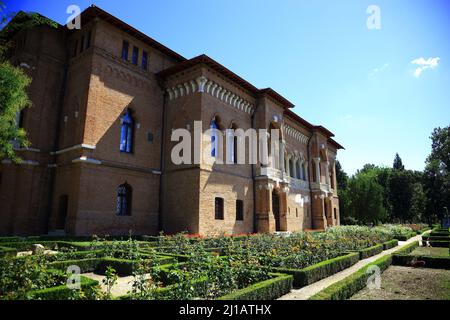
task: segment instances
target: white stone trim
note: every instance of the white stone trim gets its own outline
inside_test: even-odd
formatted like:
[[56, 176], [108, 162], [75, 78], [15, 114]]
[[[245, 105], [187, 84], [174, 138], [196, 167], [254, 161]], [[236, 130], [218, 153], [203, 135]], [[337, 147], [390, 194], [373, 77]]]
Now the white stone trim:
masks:
[[[40, 163], [38, 161], [30, 160], [24, 160], [16, 165], [25, 165], [38, 166]], [[0, 163], [5, 164], [12, 164], [12, 161], [9, 159], [5, 159]]]
[[284, 124], [284, 130], [287, 135], [290, 136], [304, 144], [307, 144], [308, 140], [308, 137], [296, 129], [286, 124]]
[[80, 149], [88, 149], [93, 150], [97, 147], [94, 145], [82, 144], [78, 144], [80, 145], [77, 145], [53, 152], [49, 153], [52, 155], [57, 155], [68, 152], [73, 150]]
[[40, 149], [34, 148], [14, 148], [15, 151], [26, 151], [40, 153], [41, 151]]
[[83, 156], [72, 160], [72, 163], [87, 163], [99, 165], [103, 163], [99, 160], [93, 159], [94, 158], [89, 158], [85, 156]]
[[219, 85], [219, 84], [203, 76], [201, 76], [194, 80], [189, 80], [181, 84], [179, 84], [165, 90], [169, 96], [169, 100], [174, 100], [180, 97], [189, 95], [196, 92], [207, 93], [211, 95], [221, 101], [235, 108], [248, 114], [253, 114], [255, 108], [253, 104], [245, 100], [241, 97]]

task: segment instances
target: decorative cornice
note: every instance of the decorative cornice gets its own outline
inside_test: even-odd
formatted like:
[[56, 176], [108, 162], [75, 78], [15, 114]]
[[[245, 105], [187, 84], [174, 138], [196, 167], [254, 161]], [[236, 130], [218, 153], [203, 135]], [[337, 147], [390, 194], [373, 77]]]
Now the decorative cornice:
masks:
[[253, 114], [254, 110], [254, 106], [249, 102], [245, 100], [240, 96], [226, 89], [215, 82], [203, 76], [201, 76], [193, 80], [189, 80], [185, 82], [172, 87], [166, 90], [169, 96], [169, 100], [174, 100], [180, 97], [185, 96], [198, 92], [203, 93], [207, 93], [211, 95], [221, 101], [235, 108], [248, 114]]
[[287, 135], [290, 136], [304, 144], [307, 144], [308, 140], [308, 137], [296, 129], [286, 124], [284, 124], [284, 130]]
[[97, 147], [93, 145], [84, 144], [80, 144], [78, 145], [77, 145], [60, 150], [53, 152], [49, 153], [52, 155], [57, 155], [74, 150], [81, 149], [88, 149], [93, 150]]
[[102, 162], [96, 159], [85, 157], [87, 156], [83, 156], [72, 160], [72, 163], [77, 163], [82, 162], [94, 164], [98, 165], [102, 164]]

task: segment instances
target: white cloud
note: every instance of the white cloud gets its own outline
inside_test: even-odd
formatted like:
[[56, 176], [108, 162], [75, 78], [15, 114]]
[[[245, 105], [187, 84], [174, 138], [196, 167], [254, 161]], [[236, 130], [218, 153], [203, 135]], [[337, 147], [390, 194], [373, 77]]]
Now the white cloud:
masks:
[[426, 59], [422, 57], [415, 59], [410, 63], [419, 66], [415, 69], [414, 74], [415, 78], [419, 78], [423, 71], [427, 70], [428, 69], [434, 69], [438, 67], [440, 59], [439, 57], [430, 58]]

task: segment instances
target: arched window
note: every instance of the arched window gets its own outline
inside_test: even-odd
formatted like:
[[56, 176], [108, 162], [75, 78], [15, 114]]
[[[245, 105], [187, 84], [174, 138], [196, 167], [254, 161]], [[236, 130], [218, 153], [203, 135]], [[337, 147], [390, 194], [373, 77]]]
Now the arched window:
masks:
[[306, 162], [303, 162], [302, 167], [302, 174], [303, 180], [307, 180], [306, 171]]
[[134, 121], [130, 110], [128, 109], [125, 114], [121, 117], [121, 126], [120, 147], [120, 151], [123, 152], [128, 153], [132, 153], [133, 151], [133, 135]]
[[218, 153], [218, 145], [219, 141], [218, 136], [218, 125], [216, 119], [213, 119], [210, 126], [210, 129], [213, 131], [211, 137], [211, 156], [213, 157], [217, 157]]
[[131, 214], [132, 191], [132, 190], [131, 186], [126, 183], [121, 185], [120, 185], [117, 190], [117, 205], [116, 214], [120, 216], [130, 216]]
[[298, 179], [301, 179], [301, 173], [300, 160], [297, 160], [296, 165], [296, 176], [297, 174], [296, 178]]

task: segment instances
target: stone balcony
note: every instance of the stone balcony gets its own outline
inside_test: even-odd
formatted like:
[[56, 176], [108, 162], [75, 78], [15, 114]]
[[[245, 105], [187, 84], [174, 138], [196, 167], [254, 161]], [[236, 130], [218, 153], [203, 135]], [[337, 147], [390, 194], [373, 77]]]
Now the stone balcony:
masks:
[[309, 185], [308, 181], [303, 180], [290, 177], [286, 178], [289, 182], [289, 187], [293, 189], [299, 190], [300, 189], [304, 189], [308, 190], [309, 189]]

